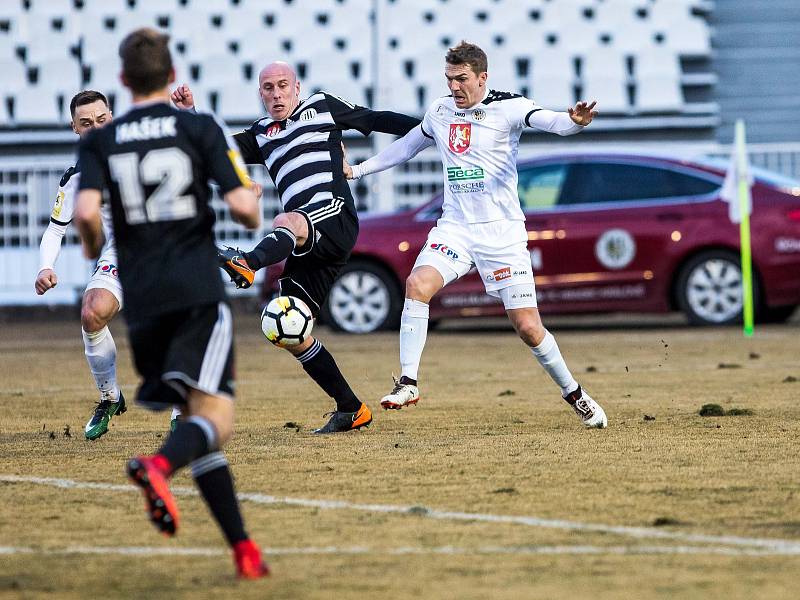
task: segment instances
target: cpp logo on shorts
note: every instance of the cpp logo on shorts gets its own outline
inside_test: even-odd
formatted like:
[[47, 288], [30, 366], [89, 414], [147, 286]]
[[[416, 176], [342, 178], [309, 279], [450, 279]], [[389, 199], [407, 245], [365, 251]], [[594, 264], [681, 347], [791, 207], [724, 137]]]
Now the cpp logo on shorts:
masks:
[[429, 247], [430, 250], [441, 254], [451, 261], [455, 262], [459, 256], [454, 250], [450, 249], [447, 245], [439, 243], [431, 243]]
[[98, 263], [93, 273], [93, 275], [99, 272], [101, 275], [105, 275], [117, 278], [118, 276], [118, 271], [117, 266], [111, 263], [107, 262]]

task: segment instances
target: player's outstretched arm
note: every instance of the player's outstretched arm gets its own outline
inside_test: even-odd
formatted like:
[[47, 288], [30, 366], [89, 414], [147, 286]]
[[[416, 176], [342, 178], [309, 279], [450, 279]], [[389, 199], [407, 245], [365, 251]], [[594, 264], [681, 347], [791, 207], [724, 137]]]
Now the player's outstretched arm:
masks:
[[526, 126], [563, 136], [572, 135], [581, 131], [585, 126], [589, 125], [598, 113], [595, 109], [596, 101], [590, 103], [584, 102], [578, 102], [574, 108], [569, 108], [567, 112], [559, 112], [538, 108], [530, 112], [525, 121]]
[[397, 140], [375, 156], [360, 164], [351, 167], [344, 161], [344, 168], [346, 179], [357, 179], [363, 176], [388, 169], [408, 161], [425, 148], [434, 144], [433, 139], [425, 135], [419, 124], [401, 138]]
[[224, 194], [224, 200], [228, 205], [232, 216], [237, 222], [250, 229], [255, 229], [259, 227], [261, 223], [261, 210], [257, 195], [253, 190], [243, 186], [239, 186]]
[[51, 220], [43, 235], [40, 245], [39, 253], [40, 259], [40, 269], [37, 275], [34, 286], [37, 294], [42, 295], [48, 290], [56, 286], [58, 282], [57, 276], [53, 268], [60, 252], [61, 244], [66, 231], [66, 225], [56, 223]]
[[100, 211], [102, 195], [99, 189], [82, 189], [78, 195], [74, 215], [74, 221], [81, 238], [84, 256], [90, 259], [96, 259], [100, 254], [104, 240], [101, 223], [101, 215]]

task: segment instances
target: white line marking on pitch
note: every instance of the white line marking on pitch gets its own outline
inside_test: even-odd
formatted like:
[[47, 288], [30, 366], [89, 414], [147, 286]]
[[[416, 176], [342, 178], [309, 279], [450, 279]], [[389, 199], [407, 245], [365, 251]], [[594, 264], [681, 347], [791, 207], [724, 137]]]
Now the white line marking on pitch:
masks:
[[[239, 499], [259, 504], [280, 504], [330, 510], [342, 509], [369, 512], [402, 514], [440, 520], [501, 523], [533, 527], [619, 535], [639, 539], [655, 539], [728, 546], [763, 548], [778, 552], [800, 555], [800, 541], [791, 540], [698, 534], [670, 531], [648, 527], [621, 526], [550, 519], [528, 516], [501, 515], [482, 513], [471, 513], [431, 509], [421, 506], [369, 504], [363, 504], [334, 500], [321, 500], [273, 496], [259, 493], [238, 493]], [[132, 492], [139, 489], [129, 485], [77, 481], [66, 479], [28, 476], [0, 475], [0, 482], [13, 483], [23, 483], [73, 489], [95, 489], [109, 491]], [[194, 488], [176, 487], [171, 490], [177, 496], [199, 496]]]
[[[507, 555], [709, 555], [766, 557], [799, 555], [795, 550], [743, 548], [720, 546], [599, 546], [585, 545], [563, 546], [536, 545], [504, 547], [500, 546], [456, 547], [452, 546], [428, 547], [373, 548], [360, 546], [338, 547], [334, 546], [281, 548], [262, 548], [263, 553], [271, 556], [294, 555], [434, 555]], [[121, 547], [93, 546], [70, 546], [62, 548], [45, 548], [0, 546], [0, 555], [32, 554], [39, 555], [115, 555], [151, 557], [160, 556], [224, 556], [231, 553], [227, 548], [206, 548], [145, 546]]]

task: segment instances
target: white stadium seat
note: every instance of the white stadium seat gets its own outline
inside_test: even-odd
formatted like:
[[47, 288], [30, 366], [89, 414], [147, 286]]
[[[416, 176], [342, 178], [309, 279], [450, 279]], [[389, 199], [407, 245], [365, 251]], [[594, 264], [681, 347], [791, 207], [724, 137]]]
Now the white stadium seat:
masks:
[[99, 15], [126, 14], [130, 12], [127, 0], [83, 0], [83, 7], [82, 12], [88, 14]]
[[43, 125], [60, 125], [64, 123], [59, 109], [58, 98], [49, 91], [35, 86], [30, 86], [13, 93], [14, 103], [14, 123], [18, 126]]
[[602, 47], [588, 52], [582, 56], [582, 73], [581, 78], [583, 86], [582, 99], [589, 100], [596, 99], [604, 112], [619, 113], [626, 113], [629, 109], [629, 103], [627, 87], [628, 77], [625, 55], [612, 47]]
[[681, 69], [679, 57], [675, 51], [665, 47], [652, 47], [637, 53], [634, 59], [636, 77], [659, 75], [679, 80], [681, 75]]
[[4, 58], [0, 60], [0, 70], [3, 74], [3, 80], [2, 93], [15, 92], [28, 86], [27, 69], [25, 65], [17, 58]]
[[80, 65], [77, 60], [65, 58], [44, 62], [37, 67], [38, 73], [37, 86], [42, 89], [48, 89], [55, 93], [71, 96], [75, 91], [81, 87], [82, 81]]
[[655, 75], [647, 75], [637, 78], [637, 92], [636, 109], [642, 113], [678, 112], [683, 108], [683, 100], [680, 82], [669, 76]]
[[69, 15], [75, 8], [72, 0], [29, 0], [30, 4], [29, 12], [38, 16], [60, 16]]
[[209, 55], [196, 63], [199, 68], [199, 76], [198, 81], [207, 86], [223, 86], [232, 83], [241, 83], [245, 81], [242, 66], [237, 56], [232, 54]]
[[223, 119], [227, 121], [246, 122], [253, 121], [266, 114], [258, 92], [258, 86], [250, 83], [240, 83], [242, 84], [229, 85], [218, 90], [216, 113]]

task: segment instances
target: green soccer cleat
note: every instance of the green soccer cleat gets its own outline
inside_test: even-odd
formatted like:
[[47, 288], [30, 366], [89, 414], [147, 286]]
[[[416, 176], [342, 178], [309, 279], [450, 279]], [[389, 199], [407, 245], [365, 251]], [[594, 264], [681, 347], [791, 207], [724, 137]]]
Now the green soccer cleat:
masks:
[[85, 437], [89, 440], [95, 440], [99, 438], [107, 432], [109, 423], [113, 416], [124, 413], [127, 410], [124, 398], [120, 390], [117, 402], [113, 402], [104, 397], [97, 405], [92, 417], [85, 426]]

